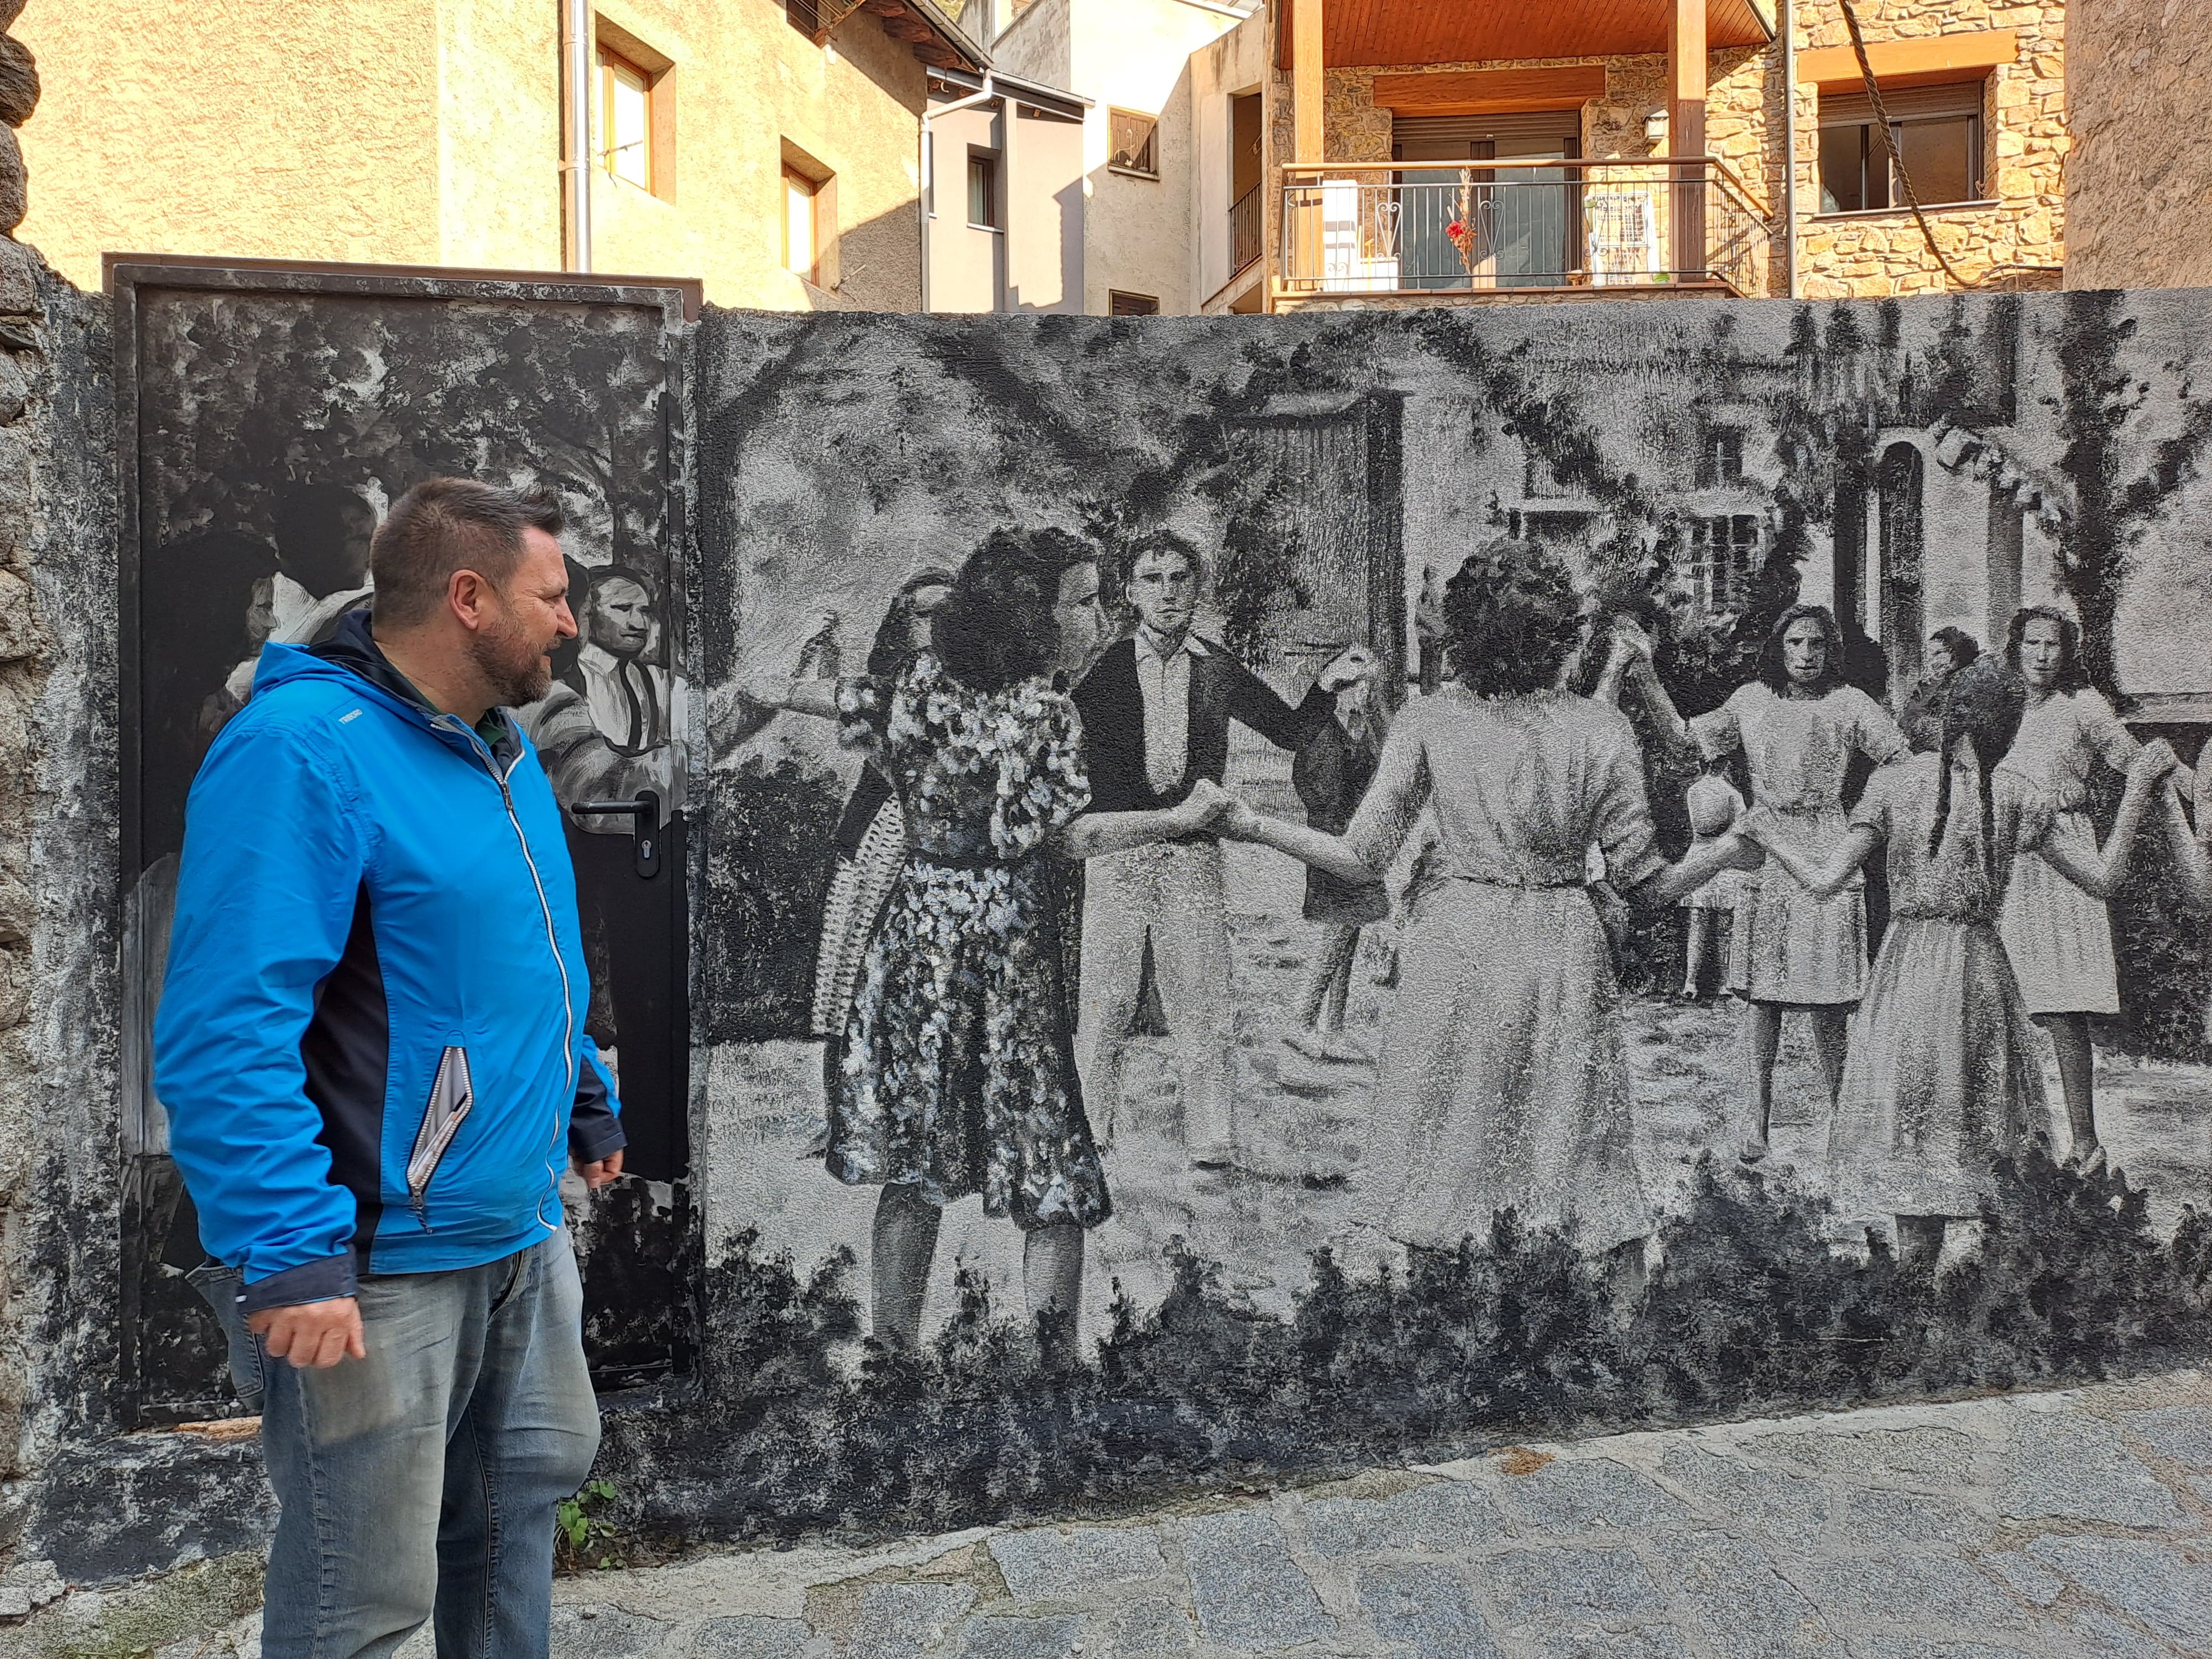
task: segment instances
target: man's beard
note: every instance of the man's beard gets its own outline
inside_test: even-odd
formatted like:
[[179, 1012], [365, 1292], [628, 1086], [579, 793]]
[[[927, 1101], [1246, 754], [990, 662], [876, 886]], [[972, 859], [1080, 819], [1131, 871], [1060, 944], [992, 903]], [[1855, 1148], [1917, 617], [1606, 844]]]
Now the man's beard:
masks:
[[519, 707], [536, 702], [550, 690], [551, 677], [545, 653], [519, 626], [502, 626], [472, 636], [469, 644], [471, 660], [493, 692], [495, 706]]

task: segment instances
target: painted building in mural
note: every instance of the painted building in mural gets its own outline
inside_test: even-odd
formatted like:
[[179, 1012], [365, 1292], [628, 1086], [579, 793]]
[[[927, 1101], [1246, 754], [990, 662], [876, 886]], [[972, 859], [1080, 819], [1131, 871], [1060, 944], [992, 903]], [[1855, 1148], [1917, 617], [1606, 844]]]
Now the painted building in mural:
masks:
[[[81, 285], [99, 286], [103, 253], [152, 252], [532, 270], [569, 269], [562, 193], [568, 83], [560, 8], [447, 0], [355, 0], [307, 8], [270, 0], [235, 9], [240, 26], [212, 38], [198, 16], [137, 0], [88, 7], [41, 0], [16, 25], [50, 85], [62, 89], [21, 135], [39, 187], [22, 234]], [[574, 9], [591, 21], [589, 269], [701, 278], [717, 303], [775, 309], [997, 310], [1011, 304], [996, 240], [1022, 234], [1039, 261], [1030, 294], [1061, 292], [1061, 199], [1078, 165], [1044, 129], [1080, 118], [1081, 102], [1028, 87], [1003, 110], [1041, 131], [1022, 169], [1004, 167], [993, 134], [969, 130], [984, 54], [927, 1], [734, 0], [710, 7], [659, 0], [611, 0]], [[925, 216], [926, 112], [961, 104], [951, 212]], [[972, 202], [970, 145], [998, 168]], [[933, 253], [944, 270], [932, 297], [925, 266]], [[1065, 252], [1080, 264], [1079, 233]]]

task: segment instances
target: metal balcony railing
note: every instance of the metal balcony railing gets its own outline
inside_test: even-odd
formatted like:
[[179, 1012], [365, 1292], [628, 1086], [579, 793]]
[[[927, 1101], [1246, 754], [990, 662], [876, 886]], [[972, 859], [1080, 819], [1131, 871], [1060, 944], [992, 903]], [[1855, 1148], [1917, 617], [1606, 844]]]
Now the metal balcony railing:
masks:
[[1507, 161], [1374, 167], [1349, 164], [1284, 167], [1279, 280], [1285, 292], [1432, 295], [1447, 299], [1455, 291], [1584, 286], [1633, 288], [1717, 282], [1746, 295], [1765, 292], [1770, 216], [1725, 164], [1711, 157], [1658, 157], [1638, 161]]
[[1264, 185], [1255, 185], [1234, 203], [1229, 210], [1232, 276], [1243, 270], [1261, 255], [1263, 249], [1263, 210]]

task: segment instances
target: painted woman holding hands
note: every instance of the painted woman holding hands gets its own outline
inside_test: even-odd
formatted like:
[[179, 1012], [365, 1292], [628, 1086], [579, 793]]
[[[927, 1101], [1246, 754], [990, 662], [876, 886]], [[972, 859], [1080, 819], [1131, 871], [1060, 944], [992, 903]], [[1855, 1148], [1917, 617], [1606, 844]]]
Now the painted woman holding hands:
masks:
[[1612, 884], [1646, 902], [1670, 902], [1750, 849], [1729, 836], [1671, 867], [1657, 850], [1636, 737], [1620, 710], [1562, 690], [1584, 637], [1578, 593], [1563, 562], [1540, 547], [1503, 540], [1470, 556], [1448, 586], [1442, 607], [1457, 678], [1405, 708], [1389, 730], [1372, 785], [1343, 836], [1260, 816], [1239, 803], [1216, 825], [1221, 833], [1264, 843], [1350, 883], [1372, 884], [1389, 866], [1424, 807], [1432, 808], [1439, 835], [1434, 872], [1411, 904], [1399, 993], [1382, 1041], [1369, 1146], [1376, 1225], [1408, 1247], [1448, 1249], [1509, 1208], [1531, 1227], [1573, 1222], [1586, 1249], [1611, 1252], [1624, 1279], [1636, 1282], [1653, 1219], [1635, 1148], [1619, 984], [1589, 879], [1589, 849], [1601, 848]]
[[[2052, 1037], [2068, 1115], [2073, 1159], [2091, 1165], [2103, 1156], [2094, 1119], [2092, 1018], [2120, 1012], [2110, 916], [2103, 898], [2069, 880], [2047, 853], [2021, 859], [2007, 890], [1999, 927], [2029, 1013]], [[2038, 789], [2053, 815], [2052, 843], [2094, 854], [2097, 835], [2087, 809], [2089, 785], [2100, 766], [2126, 772], [2140, 750], [2104, 696], [2088, 686], [2078, 665], [2079, 629], [2072, 618], [2052, 608], [2033, 607], [2017, 611], [2012, 621], [2005, 659], [2026, 682], [2027, 708], [2004, 765]]]
[[2019, 676], [1984, 659], [1954, 676], [1943, 691], [1936, 750], [1879, 770], [1855, 809], [1842, 843], [1826, 854], [1809, 853], [1778, 812], [1754, 808], [1739, 830], [1764, 846], [1777, 872], [1818, 898], [1837, 895], [1878, 845], [1886, 846], [1893, 916], [1852, 1029], [1842, 1090], [1830, 1131], [1829, 1159], [1838, 1216], [1853, 1224], [1893, 1223], [1901, 1255], [1920, 1267], [1933, 1265], [1949, 1221], [1972, 1218], [1991, 1189], [1995, 1161], [2020, 1156], [2050, 1127], [2037, 1044], [1996, 922], [2010, 884], [2034, 855], [2061, 878], [2101, 901], [2125, 881], [2141, 818], [2176, 761], [2162, 741], [2140, 749], [2132, 758], [2118, 817], [2102, 856], [2065, 830], [2031, 785], [2006, 765], [2030, 694]]
[[[1737, 690], [1720, 708], [1685, 720], [1651, 667], [1651, 642], [1632, 622], [1617, 621], [1618, 634], [1632, 653], [1628, 673], [1662, 732], [1680, 747], [1694, 747], [1709, 759], [1741, 750], [1749, 764], [1753, 806], [1769, 809], [1771, 841], [1785, 841], [1802, 857], [1824, 860], [1844, 841], [1847, 828], [1843, 800], [1846, 769], [1855, 752], [1881, 765], [1908, 750], [1903, 732], [1870, 696], [1844, 681], [1842, 640], [1827, 609], [1801, 604], [1783, 614], [1760, 652], [1757, 678]], [[1795, 882], [1762, 874], [1745, 883], [1749, 916], [1736, 927], [1743, 960], [1731, 964], [1731, 988], [1747, 999], [1745, 1027], [1756, 1115], [1741, 1156], [1755, 1161], [1767, 1153], [1782, 1015], [1794, 1008], [1808, 1013], [1832, 1103], [1842, 1084], [1850, 1012], [1864, 991], [1868, 928], [1856, 866], [1848, 880], [1830, 894], [1816, 896]]]
[[1103, 630], [1095, 550], [1059, 532], [995, 532], [964, 564], [931, 623], [931, 640], [890, 683], [873, 678], [758, 685], [752, 695], [775, 708], [839, 720], [842, 740], [866, 751], [895, 787], [902, 811], [908, 854], [868, 946], [844, 1032], [844, 1062], [830, 1082], [828, 1169], [842, 1182], [881, 1186], [872, 1233], [873, 1329], [888, 1345], [915, 1346], [944, 1205], [980, 1193], [987, 1213], [1010, 1216], [1024, 1234], [1024, 1284], [1032, 1316], [1051, 1315], [1069, 1332], [1079, 1310], [1085, 1230], [1107, 1219], [1112, 1206], [1077, 1079], [1050, 857], [1084, 858], [1199, 831], [1232, 803], [1218, 785], [1204, 781], [1182, 805], [1159, 811], [1091, 812], [1079, 717], [1064, 683], [1094, 655]]

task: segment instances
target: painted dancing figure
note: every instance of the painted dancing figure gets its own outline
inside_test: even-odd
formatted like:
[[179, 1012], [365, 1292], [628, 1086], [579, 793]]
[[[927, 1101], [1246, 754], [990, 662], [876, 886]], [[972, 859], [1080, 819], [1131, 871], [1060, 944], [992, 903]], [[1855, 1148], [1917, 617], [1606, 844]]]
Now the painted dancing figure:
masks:
[[1764, 845], [1777, 872], [1819, 897], [1837, 894], [1877, 845], [1887, 848], [1893, 916], [1853, 1026], [1843, 1085], [1830, 1132], [1829, 1158], [1838, 1217], [1855, 1226], [1893, 1224], [1901, 1255], [1917, 1267], [1933, 1267], [1949, 1222], [1977, 1215], [1999, 1158], [2017, 1158], [2050, 1129], [2037, 1043], [1997, 924], [2008, 886], [2032, 856], [2100, 901], [2125, 881], [2142, 815], [2175, 760], [2162, 741], [2142, 748], [2133, 757], [2118, 820], [2103, 854], [2080, 842], [2021, 774], [2006, 767], [2029, 695], [2019, 676], [1986, 659], [1954, 676], [1946, 689], [1936, 749], [1881, 769], [1854, 810], [1844, 841], [1826, 856], [1808, 854], [1778, 813], [1754, 809], [1741, 830]]

